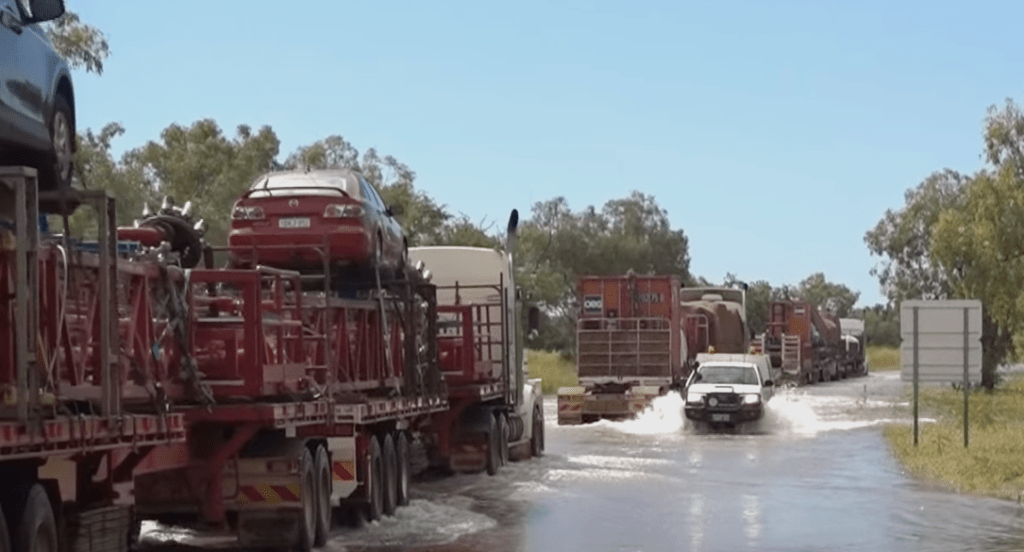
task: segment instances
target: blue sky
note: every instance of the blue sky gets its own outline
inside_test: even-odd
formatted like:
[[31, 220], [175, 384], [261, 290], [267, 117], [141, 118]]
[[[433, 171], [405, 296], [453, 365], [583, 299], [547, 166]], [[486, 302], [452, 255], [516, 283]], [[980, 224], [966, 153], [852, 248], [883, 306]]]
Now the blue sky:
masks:
[[863, 238], [889, 208], [902, 207], [904, 191], [944, 166], [969, 173], [980, 167], [984, 110], [1010, 96], [1020, 102], [1023, 2], [900, 2], [756, 1], [741, 2], [605, 1], [284, 2], [187, 0], [168, 3], [68, 0], [68, 7], [108, 35], [112, 52], [102, 76], [76, 74], [79, 127], [97, 129], [119, 120], [128, 131], [113, 144], [117, 153], [155, 139], [166, 126], [211, 117], [232, 137], [237, 124], [270, 125], [281, 140], [281, 159], [299, 146], [340, 133], [361, 151], [371, 146], [396, 157], [418, 173], [417, 185], [453, 212], [502, 221], [513, 206], [527, 213], [534, 202], [564, 195], [575, 210], [623, 197], [634, 188], [653, 195], [690, 239], [691, 271], [718, 282], [730, 271], [745, 279], [794, 284], [815, 271], [861, 292], [861, 304], [883, 302]]

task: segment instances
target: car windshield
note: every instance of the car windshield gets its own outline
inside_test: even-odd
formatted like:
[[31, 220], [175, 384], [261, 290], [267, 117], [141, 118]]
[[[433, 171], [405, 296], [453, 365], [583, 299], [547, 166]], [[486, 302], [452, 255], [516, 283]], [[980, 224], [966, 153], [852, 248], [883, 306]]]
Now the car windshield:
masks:
[[270, 175], [258, 179], [251, 188], [247, 196], [251, 198], [288, 196], [299, 195], [345, 195], [356, 198], [360, 198], [358, 179], [353, 175], [341, 172], [323, 173], [310, 172], [312, 173], [290, 173]]
[[699, 369], [699, 373], [701, 376], [700, 383], [725, 384], [759, 385], [757, 374], [753, 367], [747, 366], [722, 366], [706, 366]]

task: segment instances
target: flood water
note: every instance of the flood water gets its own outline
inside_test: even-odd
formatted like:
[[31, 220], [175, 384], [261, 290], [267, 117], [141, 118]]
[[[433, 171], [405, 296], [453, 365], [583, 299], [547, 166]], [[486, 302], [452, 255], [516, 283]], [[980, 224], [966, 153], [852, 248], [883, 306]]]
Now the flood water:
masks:
[[[506, 466], [497, 476], [463, 475], [417, 484], [413, 489], [413, 502], [392, 518], [357, 529], [337, 530], [325, 551], [429, 550], [434, 551], [521, 551], [838, 550], [875, 551], [1024, 550], [1024, 507], [1014, 502], [958, 494], [916, 480], [903, 473], [889, 451], [880, 428], [887, 423], [911, 423], [898, 372], [881, 374], [777, 392], [760, 425], [740, 434], [705, 434], [684, 425], [680, 396], [664, 396], [637, 420], [564, 427], [555, 426], [555, 398], [547, 399], [547, 456]], [[148, 542], [189, 541], [188, 535], [161, 529], [143, 535]]]

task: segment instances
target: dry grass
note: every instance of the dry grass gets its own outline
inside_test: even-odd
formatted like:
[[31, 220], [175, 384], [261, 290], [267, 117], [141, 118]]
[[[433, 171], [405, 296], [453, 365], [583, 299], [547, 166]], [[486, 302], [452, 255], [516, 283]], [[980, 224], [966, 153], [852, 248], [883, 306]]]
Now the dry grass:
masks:
[[1009, 380], [991, 394], [980, 390], [971, 392], [969, 400], [969, 448], [963, 447], [963, 392], [951, 389], [922, 389], [920, 397], [921, 414], [937, 418], [937, 423], [920, 424], [919, 446], [913, 447], [912, 426], [890, 426], [884, 431], [896, 456], [908, 470], [916, 475], [947, 485], [959, 491], [983, 494], [1020, 501], [1024, 492], [1024, 378], [1018, 377]]
[[528, 350], [527, 357], [530, 377], [543, 379], [542, 388], [544, 395], [556, 394], [559, 387], [568, 386], [574, 386], [578, 384], [575, 365], [570, 361], [563, 359], [559, 353]]
[[866, 353], [869, 369], [872, 371], [891, 371], [900, 369], [900, 352], [898, 348], [887, 346], [867, 346]]

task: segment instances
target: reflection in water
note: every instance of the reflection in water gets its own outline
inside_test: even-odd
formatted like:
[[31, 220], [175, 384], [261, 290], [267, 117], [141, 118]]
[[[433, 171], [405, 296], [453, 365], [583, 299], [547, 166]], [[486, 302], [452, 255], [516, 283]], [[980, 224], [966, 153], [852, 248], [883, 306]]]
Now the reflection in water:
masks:
[[703, 542], [705, 521], [704, 510], [704, 500], [702, 495], [698, 494], [690, 494], [689, 522], [689, 528], [691, 547], [692, 550], [701, 550]]
[[745, 494], [741, 498], [744, 522], [744, 529], [749, 544], [753, 545], [757, 541], [761, 531], [761, 511], [758, 496]]

